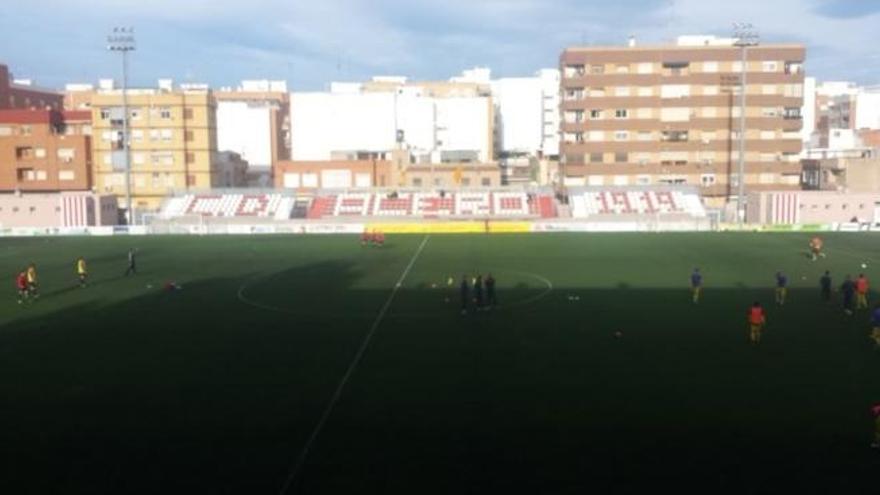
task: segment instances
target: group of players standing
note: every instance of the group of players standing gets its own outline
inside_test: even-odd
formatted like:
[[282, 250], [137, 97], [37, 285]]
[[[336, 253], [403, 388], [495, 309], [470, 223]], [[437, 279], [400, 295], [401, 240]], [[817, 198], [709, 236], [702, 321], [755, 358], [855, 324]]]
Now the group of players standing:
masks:
[[[850, 275], [846, 275], [845, 279], [839, 289], [842, 296], [843, 308], [846, 315], [854, 315], [853, 307], [855, 304], [855, 311], [869, 309], [868, 298], [870, 287], [869, 279], [861, 273], [854, 281]], [[749, 340], [751, 344], [756, 345], [760, 343], [762, 334], [767, 322], [765, 310], [759, 302], [755, 301], [748, 310], [747, 317], [749, 328]], [[786, 301], [788, 289], [788, 278], [781, 270], [775, 273], [775, 303], [782, 307]], [[693, 304], [699, 303], [702, 294], [703, 284], [703, 277], [699, 268], [695, 268], [690, 277]], [[880, 350], [880, 304], [877, 304], [871, 313], [872, 332], [869, 337], [874, 341], [875, 349]], [[819, 282], [822, 300], [827, 302], [831, 301], [833, 284], [830, 271], [826, 270]], [[815, 261], [819, 258], [825, 258], [822, 239], [818, 237], [814, 237], [809, 244], [811, 260]]]
[[[37, 269], [36, 264], [31, 262], [25, 270], [18, 273], [15, 278], [15, 283], [18, 295], [17, 304], [22, 304], [25, 302], [31, 302], [39, 298], [39, 289]], [[78, 282], [80, 288], [86, 288], [89, 274], [87, 263], [84, 257], [80, 256], [75, 262], [75, 270]], [[137, 273], [134, 248], [128, 251], [128, 266], [124, 275], [126, 276]]]
[[[489, 273], [484, 280], [482, 275], [478, 274], [468, 281], [468, 275], [463, 275], [459, 287], [461, 302], [461, 315], [467, 315], [472, 302], [475, 311], [482, 311], [489, 310], [498, 306], [498, 302], [495, 288], [496, 282], [493, 276]], [[447, 285], [452, 285], [452, 278], [450, 277]]]

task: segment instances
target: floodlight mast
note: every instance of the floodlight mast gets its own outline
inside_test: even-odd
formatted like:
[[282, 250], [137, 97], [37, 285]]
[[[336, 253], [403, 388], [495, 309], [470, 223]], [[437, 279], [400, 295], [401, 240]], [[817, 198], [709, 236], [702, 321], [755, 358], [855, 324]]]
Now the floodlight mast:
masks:
[[129, 121], [128, 101], [127, 97], [128, 81], [128, 53], [135, 50], [136, 46], [133, 27], [114, 27], [111, 34], [107, 36], [107, 47], [109, 51], [122, 53], [122, 82], [123, 130], [122, 142], [125, 172], [126, 208], [126, 218], [128, 226], [134, 223], [134, 215], [132, 207], [131, 176]]
[[741, 54], [740, 97], [739, 105], [740, 109], [739, 122], [738, 171], [737, 216], [738, 225], [742, 228], [745, 218], [745, 163], [746, 141], [746, 101], [747, 79], [747, 47], [757, 46], [759, 42], [759, 35], [753, 25], [749, 23], [733, 23], [735, 41], [734, 45], [740, 48]]

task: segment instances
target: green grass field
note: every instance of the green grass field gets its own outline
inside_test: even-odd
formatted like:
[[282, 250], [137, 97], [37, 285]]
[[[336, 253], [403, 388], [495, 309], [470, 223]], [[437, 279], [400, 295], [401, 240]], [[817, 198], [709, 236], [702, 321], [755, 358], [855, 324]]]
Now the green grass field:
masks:
[[[808, 234], [542, 235], [390, 236], [385, 248], [362, 248], [355, 237], [149, 237], [4, 239], [0, 245], [0, 271], [9, 282], [0, 303], [0, 446], [4, 458], [0, 493], [280, 493], [322, 493], [601, 493], [655, 490], [664, 485], [705, 491], [858, 493], [878, 478], [880, 455], [868, 448], [873, 430], [868, 406], [880, 400], [880, 354], [871, 347], [867, 312], [844, 316], [839, 300], [821, 302], [817, 278], [830, 268], [836, 285], [867, 261], [867, 274], [880, 282], [877, 235], [826, 235], [828, 258], [814, 263], [804, 257]], [[446, 289], [446, 278], [476, 271], [493, 273], [498, 281], [500, 309], [461, 317], [456, 288]], [[13, 275], [31, 260], [39, 266], [42, 297], [32, 304], [16, 304]], [[760, 348], [748, 345], [745, 312], [755, 299], [768, 307], [768, 327]], [[793, 281], [787, 306], [773, 307], [773, 274], [781, 268]], [[705, 273], [706, 291], [701, 305], [691, 305], [687, 278], [696, 265]], [[90, 260], [90, 287], [77, 289], [73, 262], [80, 254]], [[128, 247], [139, 248], [139, 275], [123, 279]], [[170, 293], [161, 289], [171, 279], [184, 288]]]

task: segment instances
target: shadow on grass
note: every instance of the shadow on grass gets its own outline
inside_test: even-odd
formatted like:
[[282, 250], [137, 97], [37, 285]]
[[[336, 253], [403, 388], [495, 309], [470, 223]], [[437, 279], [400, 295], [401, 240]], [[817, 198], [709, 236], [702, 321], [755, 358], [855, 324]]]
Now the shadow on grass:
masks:
[[[869, 349], [867, 315], [843, 316], [838, 301], [822, 304], [817, 290], [792, 289], [785, 308], [772, 305], [772, 289], [707, 289], [700, 305], [691, 305], [688, 288], [647, 290], [624, 283], [610, 289], [546, 288], [537, 282], [509, 279], [499, 289], [500, 309], [460, 316], [457, 288], [435, 288], [421, 280], [402, 287], [307, 461], [299, 487], [303, 493], [363, 492], [418, 493], [492, 492], [523, 489], [534, 492], [643, 491], [666, 485], [716, 491], [854, 490], [874, 480], [880, 458], [867, 449], [871, 424], [865, 411], [880, 389], [878, 355]], [[182, 291], [151, 290], [116, 304], [92, 301], [46, 314], [35, 313], [0, 328], [0, 418], [8, 427], [0, 435], [7, 493], [118, 492], [276, 493], [391, 289], [356, 289], [364, 275], [347, 263], [320, 263], [265, 276], [218, 278], [185, 283]], [[745, 311], [756, 298], [767, 305], [769, 324], [761, 347], [746, 344]], [[241, 287], [258, 305], [240, 302]], [[115, 282], [109, 280], [94, 289], [111, 292]], [[516, 301], [535, 300], [514, 310]]]

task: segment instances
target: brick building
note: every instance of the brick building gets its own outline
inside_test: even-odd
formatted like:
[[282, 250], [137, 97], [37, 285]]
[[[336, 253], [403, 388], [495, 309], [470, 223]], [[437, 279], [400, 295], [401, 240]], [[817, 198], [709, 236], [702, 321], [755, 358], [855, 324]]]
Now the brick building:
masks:
[[[591, 47], [567, 48], [561, 55], [562, 124], [561, 171], [566, 184], [594, 186], [615, 185], [687, 184], [699, 187], [709, 206], [721, 207], [737, 193], [738, 179], [741, 52], [732, 39], [708, 37], [681, 37], [676, 44], [651, 46]], [[745, 176], [747, 190], [799, 188], [803, 87], [805, 48], [801, 45], [765, 45], [747, 48]]]

